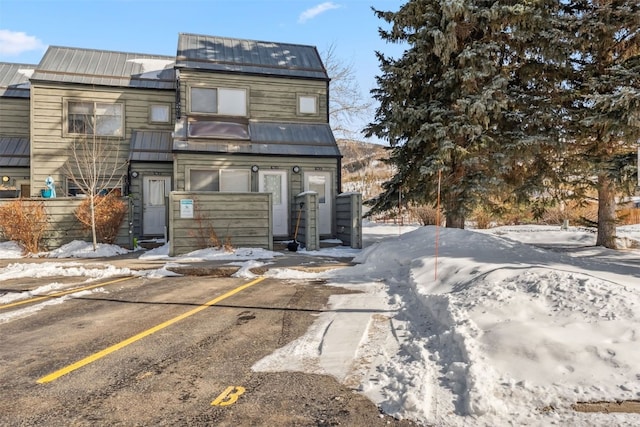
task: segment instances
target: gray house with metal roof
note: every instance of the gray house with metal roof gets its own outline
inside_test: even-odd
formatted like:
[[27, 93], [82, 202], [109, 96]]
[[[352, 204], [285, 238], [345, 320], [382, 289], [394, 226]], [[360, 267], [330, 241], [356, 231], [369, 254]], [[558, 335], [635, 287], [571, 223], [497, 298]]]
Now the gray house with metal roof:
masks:
[[30, 150], [29, 143], [30, 86], [29, 79], [37, 65], [29, 64], [0, 63], [0, 197], [17, 197], [30, 194], [29, 183]]
[[180, 33], [176, 61], [177, 92], [176, 121], [173, 146], [175, 186], [177, 190], [200, 191], [273, 192], [273, 236], [290, 236], [293, 232], [296, 207], [293, 199], [299, 193], [310, 190], [319, 193], [319, 235], [329, 236], [335, 234], [334, 200], [340, 189], [340, 168], [341, 156], [329, 124], [328, 102], [329, 78], [315, 47], [311, 46], [235, 39]]
[[[72, 155], [72, 144], [80, 138], [94, 137], [110, 146], [112, 155], [104, 162], [128, 165], [121, 181], [111, 183], [113, 187], [131, 196], [131, 234], [140, 238], [164, 236], [168, 225], [167, 203], [169, 192], [270, 193], [269, 234], [275, 237], [291, 237], [296, 227], [296, 196], [307, 191], [317, 192], [319, 235], [334, 236], [336, 230], [335, 201], [340, 189], [340, 153], [329, 124], [329, 77], [314, 46], [235, 39], [191, 34], [179, 34], [177, 56], [167, 56], [50, 46], [38, 65], [0, 64], [0, 148], [3, 152], [2, 161], [20, 169], [25, 179], [20, 196], [39, 197], [48, 177], [53, 177], [58, 197], [75, 197], [80, 191], [67, 176], [64, 165]], [[22, 117], [22, 125], [8, 125], [6, 119], [9, 110]], [[7, 176], [20, 175], [13, 168]], [[15, 100], [23, 103], [14, 108]]]

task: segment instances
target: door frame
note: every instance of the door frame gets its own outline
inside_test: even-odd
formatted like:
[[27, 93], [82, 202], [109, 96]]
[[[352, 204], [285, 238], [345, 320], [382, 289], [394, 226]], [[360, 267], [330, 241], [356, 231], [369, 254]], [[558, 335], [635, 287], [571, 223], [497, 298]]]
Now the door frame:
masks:
[[333, 235], [333, 173], [330, 171], [310, 171], [304, 173], [303, 179], [304, 191], [310, 191], [309, 184], [309, 177], [316, 175], [316, 176], [320, 175], [325, 177], [325, 201], [322, 205], [318, 199], [318, 226], [319, 234], [325, 236]]
[[[287, 170], [277, 169], [258, 170], [258, 191], [263, 193], [262, 188], [265, 175], [272, 174], [281, 176], [282, 193], [281, 196], [281, 204], [278, 209], [274, 203], [272, 206], [272, 234], [275, 236], [289, 236], [289, 185], [288, 180], [289, 178]], [[276, 230], [276, 220], [282, 220], [278, 229]], [[276, 218], [277, 214], [281, 217]]]
[[[142, 175], [142, 199], [141, 214], [142, 218], [141, 231], [142, 236], [156, 236], [162, 234], [167, 238], [167, 212], [168, 214], [167, 198], [171, 190], [172, 182], [172, 176], [168, 175]], [[149, 180], [159, 180], [161, 179], [165, 181], [165, 194], [164, 213], [162, 221], [164, 224], [164, 231], [161, 233], [146, 233], [148, 232], [144, 229], [149, 226], [146, 219], [147, 215], [145, 214], [147, 206], [147, 199], [149, 192]]]

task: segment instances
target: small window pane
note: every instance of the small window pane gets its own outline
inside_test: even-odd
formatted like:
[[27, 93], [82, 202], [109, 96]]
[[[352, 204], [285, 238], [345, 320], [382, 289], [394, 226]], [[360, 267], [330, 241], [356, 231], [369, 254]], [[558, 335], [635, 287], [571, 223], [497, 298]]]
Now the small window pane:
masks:
[[219, 113], [221, 114], [235, 116], [246, 116], [246, 91], [242, 89], [224, 89], [218, 89], [219, 101]]
[[248, 170], [226, 170], [222, 169], [221, 172], [221, 181], [220, 185], [221, 191], [226, 192], [250, 192], [250, 175]]
[[324, 204], [326, 201], [326, 177], [322, 175], [315, 175], [309, 177], [309, 190], [318, 193], [318, 203]]
[[76, 134], [93, 134], [93, 103], [69, 102], [68, 105], [68, 132]]
[[219, 170], [195, 170], [191, 169], [189, 174], [190, 176], [190, 191], [219, 191]]
[[273, 194], [272, 200], [274, 205], [278, 206], [282, 204], [282, 175], [278, 174], [265, 174], [263, 188], [260, 190], [263, 192], [269, 192]]
[[299, 96], [299, 110], [301, 114], [317, 114], [317, 104], [315, 96]]
[[150, 118], [151, 122], [166, 123], [170, 122], [170, 107], [167, 105], [151, 105]]
[[191, 88], [191, 112], [212, 113], [217, 113], [217, 89], [199, 88]]

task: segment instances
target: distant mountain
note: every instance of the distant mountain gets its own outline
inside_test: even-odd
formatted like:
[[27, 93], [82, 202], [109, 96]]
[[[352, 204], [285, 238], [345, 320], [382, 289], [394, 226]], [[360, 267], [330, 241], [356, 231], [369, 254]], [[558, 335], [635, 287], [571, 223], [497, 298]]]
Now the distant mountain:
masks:
[[387, 149], [382, 145], [358, 141], [341, 139], [337, 141], [340, 151], [343, 156], [342, 163], [342, 188], [343, 192], [358, 192], [362, 194], [364, 201], [372, 198], [379, 194], [382, 190], [381, 185], [393, 175], [393, 170], [391, 166], [382, 161], [388, 157]]

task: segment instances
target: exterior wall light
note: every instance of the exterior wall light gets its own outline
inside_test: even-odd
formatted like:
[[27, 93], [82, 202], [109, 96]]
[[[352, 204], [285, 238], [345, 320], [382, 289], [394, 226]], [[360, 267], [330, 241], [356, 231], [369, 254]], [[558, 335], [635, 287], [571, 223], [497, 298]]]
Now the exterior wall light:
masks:
[[257, 165], [252, 165], [251, 167], [251, 171], [254, 172], [258, 172], [259, 170], [259, 166]]
[[300, 172], [300, 167], [296, 165], [297, 166], [295, 166], [292, 168], [293, 172], [297, 174], [298, 173]]
[[9, 176], [2, 176], [2, 182], [5, 183], [9, 182], [10, 178]]
[[133, 178], [137, 178], [139, 175], [140, 174], [136, 171], [132, 171], [131, 174], [131, 175]]

